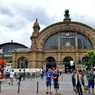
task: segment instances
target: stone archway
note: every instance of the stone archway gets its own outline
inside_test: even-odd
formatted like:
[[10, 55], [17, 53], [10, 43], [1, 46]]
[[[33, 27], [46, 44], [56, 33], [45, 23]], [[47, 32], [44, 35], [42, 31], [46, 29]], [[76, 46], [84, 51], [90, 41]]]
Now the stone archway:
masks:
[[46, 69], [51, 68], [55, 68], [56, 70], [56, 62], [54, 58], [52, 57], [48, 57], [45, 62], [46, 62]]
[[18, 68], [27, 68], [28, 66], [28, 62], [27, 58], [23, 57], [21, 57], [20, 59], [19, 57], [18, 64]]
[[75, 66], [76, 65], [70, 66], [70, 61], [73, 61], [72, 57], [67, 56], [67, 57], [64, 58], [63, 62], [65, 65], [65, 73], [71, 72], [74, 68], [75, 70]]

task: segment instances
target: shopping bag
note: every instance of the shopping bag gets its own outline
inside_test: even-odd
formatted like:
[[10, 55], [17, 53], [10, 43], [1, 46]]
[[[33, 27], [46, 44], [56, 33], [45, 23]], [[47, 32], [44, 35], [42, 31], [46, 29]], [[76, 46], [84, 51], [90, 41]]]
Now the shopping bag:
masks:
[[88, 90], [88, 85], [86, 83], [84, 86], [84, 90], [88, 91], [86, 90]]

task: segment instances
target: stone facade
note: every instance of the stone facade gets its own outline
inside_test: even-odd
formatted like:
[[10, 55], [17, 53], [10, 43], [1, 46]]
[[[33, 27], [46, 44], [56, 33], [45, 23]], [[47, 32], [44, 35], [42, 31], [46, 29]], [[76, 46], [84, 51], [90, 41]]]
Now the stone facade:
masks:
[[[47, 27], [41, 31], [40, 32], [40, 27], [36, 18], [36, 22], [34, 24], [33, 29], [33, 33], [31, 37], [30, 36], [31, 43], [30, 50], [17, 50], [13, 51], [12, 60], [12, 64], [13, 68], [17, 68], [18, 63], [18, 59], [22, 57], [23, 57], [27, 58], [28, 62], [27, 68], [40, 68], [44, 67], [45, 69], [46, 65], [46, 59], [49, 57], [53, 57], [56, 61], [56, 67], [60, 68], [64, 68], [65, 66], [64, 61], [63, 63], [64, 58], [68, 56], [72, 58], [74, 62], [78, 62], [79, 59], [83, 57], [86, 52], [90, 50], [91, 49], [78, 49], [77, 39], [77, 35], [75, 38], [75, 42], [76, 44], [75, 49], [73, 46], [69, 46], [69, 47], [64, 45], [61, 49], [60, 44], [60, 32], [63, 31], [73, 31], [76, 33], [74, 34], [81, 33], [83, 35], [85, 35], [91, 42], [94, 50], [95, 48], [95, 30], [92, 28], [84, 24], [77, 22], [72, 22], [70, 18], [66, 18], [61, 22], [59, 22], [51, 25]], [[56, 34], [54, 33], [58, 33], [58, 49], [44, 49], [43, 46], [45, 42], [51, 35]]]

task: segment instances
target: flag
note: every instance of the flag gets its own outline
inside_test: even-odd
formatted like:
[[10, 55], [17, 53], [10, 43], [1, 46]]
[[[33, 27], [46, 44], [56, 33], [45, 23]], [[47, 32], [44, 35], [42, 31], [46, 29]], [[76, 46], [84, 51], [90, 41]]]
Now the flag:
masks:
[[68, 33], [65, 34], [67, 38], [68, 37], [71, 35]]

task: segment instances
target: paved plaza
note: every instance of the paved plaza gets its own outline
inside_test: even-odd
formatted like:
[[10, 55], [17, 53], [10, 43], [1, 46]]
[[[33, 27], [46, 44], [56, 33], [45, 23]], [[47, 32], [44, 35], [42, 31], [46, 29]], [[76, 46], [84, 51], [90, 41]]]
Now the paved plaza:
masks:
[[[46, 95], [46, 87], [45, 82], [45, 77], [42, 81], [40, 78], [41, 77], [37, 78], [31, 78], [33, 79], [26, 78], [25, 81], [21, 81], [20, 90], [18, 94], [18, 87], [17, 82], [14, 78], [14, 83], [15, 84], [11, 85], [8, 84], [9, 80], [10, 79], [6, 80], [4, 79], [2, 80], [1, 89], [0, 95]], [[60, 91], [61, 95], [77, 95], [73, 92], [72, 87], [71, 78], [71, 74], [64, 74], [60, 76]], [[52, 95], [55, 95], [55, 92], [53, 88], [53, 84], [52, 86]], [[86, 92], [82, 93], [85, 95], [90, 95]], [[38, 83], [38, 90], [37, 87], [37, 81]], [[49, 94], [47, 94], [47, 95], [51, 95]]]

